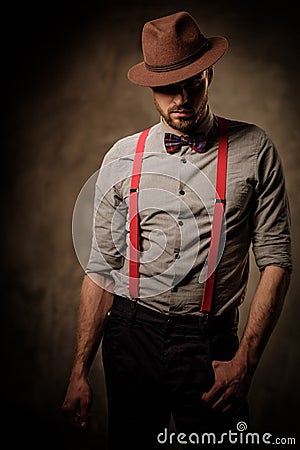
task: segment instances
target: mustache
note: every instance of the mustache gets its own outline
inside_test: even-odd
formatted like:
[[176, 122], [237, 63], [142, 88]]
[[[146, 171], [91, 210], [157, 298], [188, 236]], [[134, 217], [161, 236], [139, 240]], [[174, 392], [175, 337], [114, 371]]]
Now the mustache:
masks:
[[188, 107], [183, 107], [173, 106], [175, 107], [171, 107], [168, 111], [170, 113], [178, 113], [183, 112], [188, 113], [192, 113], [194, 112], [193, 109], [192, 109]]

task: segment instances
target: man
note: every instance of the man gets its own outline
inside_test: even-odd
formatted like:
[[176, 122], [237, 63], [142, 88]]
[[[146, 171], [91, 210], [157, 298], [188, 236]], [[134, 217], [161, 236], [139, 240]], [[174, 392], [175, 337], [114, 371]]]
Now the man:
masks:
[[[280, 160], [273, 143], [264, 131], [255, 125], [218, 117], [212, 113], [208, 101], [208, 91], [213, 79], [214, 65], [225, 53], [229, 42], [222, 36], [206, 38], [190, 14], [183, 11], [145, 23], [142, 34], [144, 61], [132, 67], [128, 73], [129, 80], [138, 85], [150, 87], [161, 121], [143, 133], [137, 133], [120, 140], [108, 152], [103, 162], [96, 185], [93, 243], [82, 287], [78, 324], [77, 350], [63, 408], [72, 425], [83, 428], [87, 426], [92, 400], [88, 374], [103, 336], [102, 350], [108, 405], [109, 445], [111, 449], [158, 448], [175, 441], [193, 449], [206, 433], [216, 433], [210, 439], [220, 439], [221, 432], [237, 429], [237, 422], [248, 424], [247, 394], [257, 365], [280, 314], [288, 287], [292, 265], [291, 260], [289, 212], [284, 176]], [[247, 324], [239, 343], [237, 335], [239, 307], [244, 300], [248, 278], [250, 244], [261, 275], [251, 305]], [[171, 413], [176, 427], [177, 438], [167, 435]]]

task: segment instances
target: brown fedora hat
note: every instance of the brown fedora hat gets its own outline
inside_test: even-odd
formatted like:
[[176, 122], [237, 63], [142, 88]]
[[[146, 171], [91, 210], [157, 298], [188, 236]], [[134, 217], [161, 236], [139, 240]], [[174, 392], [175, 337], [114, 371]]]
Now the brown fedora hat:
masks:
[[228, 42], [226, 38], [221, 36], [217, 36], [206, 38], [201, 32], [197, 24], [191, 15], [187, 11], [183, 11], [150, 21], [145, 24], [142, 31], [142, 45], [144, 60], [131, 68], [128, 72], [128, 79], [132, 82], [139, 85], [150, 87], [161, 86], [180, 82], [186, 79], [196, 75], [211, 66], [222, 57], [228, 47]]

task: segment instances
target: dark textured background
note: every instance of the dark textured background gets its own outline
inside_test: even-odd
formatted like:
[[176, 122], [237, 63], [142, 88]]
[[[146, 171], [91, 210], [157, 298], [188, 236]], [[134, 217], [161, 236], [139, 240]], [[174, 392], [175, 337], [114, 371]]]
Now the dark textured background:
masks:
[[[106, 438], [106, 413], [105, 394], [100, 354], [95, 362], [91, 375], [94, 392], [94, 411], [91, 430], [84, 435], [65, 428], [60, 410], [72, 362], [82, 268], [77, 259], [72, 240], [72, 214], [77, 197], [84, 183], [97, 170], [106, 151], [118, 139], [155, 123], [158, 118], [149, 90], [131, 84], [126, 78], [127, 68], [141, 60], [140, 33], [145, 21], [184, 9], [193, 14], [206, 36], [221, 34], [229, 38], [230, 48], [224, 58], [216, 65], [215, 79], [210, 92], [211, 105], [215, 113], [232, 118], [255, 122], [269, 133], [277, 146], [285, 169], [293, 222], [294, 275], [281, 318], [260, 363], [250, 393], [250, 403], [254, 429], [286, 437], [295, 435], [297, 426], [296, 409], [299, 402], [299, 263], [299, 244], [297, 240], [299, 223], [299, 45], [297, 15], [294, 3], [286, 2], [277, 6], [268, 1], [187, 1], [117, 2], [113, 0], [102, 5], [95, 2], [41, 2], [36, 4], [11, 2], [9, 7], [2, 7], [1, 22], [1, 51], [2, 81], [1, 104], [3, 136], [1, 181], [3, 242], [2, 275], [2, 401], [4, 417], [2, 437], [7, 436], [11, 447], [52, 448], [67, 450], [105, 448]], [[253, 261], [247, 300], [241, 308], [241, 328], [244, 323], [257, 276]]]

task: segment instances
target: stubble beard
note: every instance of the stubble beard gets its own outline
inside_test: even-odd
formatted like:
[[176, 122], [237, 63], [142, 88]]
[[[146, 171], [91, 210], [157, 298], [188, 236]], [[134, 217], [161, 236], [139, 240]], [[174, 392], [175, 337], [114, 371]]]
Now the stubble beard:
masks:
[[190, 108], [187, 106], [175, 107], [171, 107], [166, 114], [162, 111], [158, 103], [154, 100], [156, 108], [162, 117], [165, 123], [175, 130], [185, 134], [192, 134], [199, 126], [202, 121], [206, 115], [207, 107], [207, 102], [208, 100], [206, 95], [197, 111], [193, 113], [193, 115], [187, 119], [172, 119], [171, 114], [174, 111], [183, 111], [187, 110], [190, 111]]

